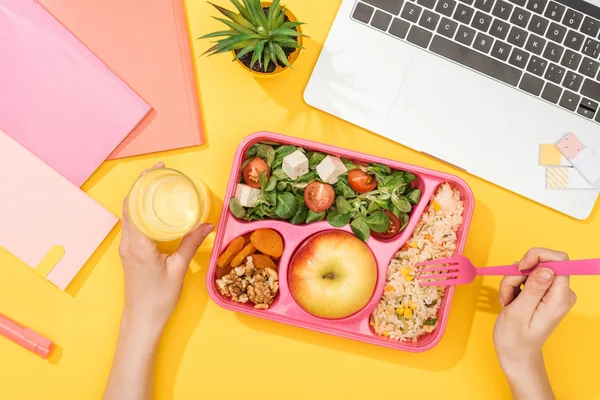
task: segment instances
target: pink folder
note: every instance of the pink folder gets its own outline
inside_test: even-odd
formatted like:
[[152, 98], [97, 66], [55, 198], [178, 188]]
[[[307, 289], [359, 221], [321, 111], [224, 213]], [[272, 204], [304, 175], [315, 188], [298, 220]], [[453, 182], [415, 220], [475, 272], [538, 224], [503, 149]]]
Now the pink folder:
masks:
[[204, 143], [197, 86], [183, 0], [37, 0], [42, 4], [116, 73], [123, 79], [154, 108], [151, 112], [114, 152], [111, 159], [199, 145]]
[[117, 146], [149, 112], [150, 106], [141, 98], [41, 6], [32, 0], [0, 0], [0, 127], [76, 185], [80, 186], [112, 152]]
[[87, 195], [6, 134], [0, 130], [0, 245], [34, 269], [55, 246], [63, 246], [64, 255], [45, 277], [59, 288], [65, 289], [119, 220]]

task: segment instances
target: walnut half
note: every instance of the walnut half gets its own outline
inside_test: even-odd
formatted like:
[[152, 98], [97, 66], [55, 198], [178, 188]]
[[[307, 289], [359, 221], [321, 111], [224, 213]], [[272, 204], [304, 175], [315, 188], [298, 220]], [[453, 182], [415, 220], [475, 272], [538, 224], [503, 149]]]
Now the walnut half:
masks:
[[255, 268], [251, 257], [248, 257], [245, 265], [233, 269], [226, 275], [216, 281], [217, 288], [222, 295], [240, 303], [252, 302], [257, 309], [267, 309], [274, 301], [279, 288], [277, 272], [271, 268], [259, 269]]

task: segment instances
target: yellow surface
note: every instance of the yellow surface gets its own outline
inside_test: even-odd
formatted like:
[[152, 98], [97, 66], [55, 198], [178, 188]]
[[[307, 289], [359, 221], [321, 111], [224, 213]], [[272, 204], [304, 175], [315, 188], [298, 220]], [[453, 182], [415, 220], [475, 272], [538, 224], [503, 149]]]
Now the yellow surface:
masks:
[[[181, 304], [169, 324], [161, 344], [156, 377], [157, 399], [372, 399], [381, 398], [424, 399], [430, 398], [491, 399], [508, 398], [508, 389], [494, 356], [491, 335], [497, 309], [497, 278], [490, 278], [457, 290], [446, 334], [436, 349], [418, 356], [321, 334], [223, 310], [209, 300], [204, 281], [210, 250], [208, 245], [199, 252], [186, 279]], [[476, 210], [466, 252], [478, 265], [497, 265], [518, 260], [528, 247], [536, 245], [567, 250], [573, 258], [598, 257], [599, 209], [585, 222], [575, 221], [509, 192], [307, 106], [302, 99], [302, 93], [341, 1], [287, 0], [299, 19], [307, 21], [305, 50], [293, 71], [271, 80], [254, 80], [225, 55], [198, 59], [209, 44], [194, 41], [208, 140], [207, 146], [105, 163], [83, 187], [87, 192], [115, 214], [120, 215], [123, 198], [140, 171], [160, 161], [189, 175], [198, 174], [213, 191], [214, 209], [209, 221], [217, 222], [236, 144], [249, 133], [260, 130], [270, 130], [362, 151], [452, 173], [467, 179], [476, 196]], [[118, 251], [120, 230], [118, 226], [94, 255], [69, 290], [72, 296], [58, 290], [5, 251], [0, 249], [0, 311], [48, 336], [61, 347], [63, 357], [51, 364], [0, 337], [0, 399], [99, 399], [112, 361], [123, 297], [123, 283]], [[546, 346], [546, 361], [559, 399], [600, 399], [597, 366], [600, 355], [597, 339], [600, 328], [600, 313], [597, 306], [599, 278], [573, 278], [573, 286], [580, 300]], [[204, 1], [187, 0], [193, 38], [221, 27], [208, 16], [215, 13]]]

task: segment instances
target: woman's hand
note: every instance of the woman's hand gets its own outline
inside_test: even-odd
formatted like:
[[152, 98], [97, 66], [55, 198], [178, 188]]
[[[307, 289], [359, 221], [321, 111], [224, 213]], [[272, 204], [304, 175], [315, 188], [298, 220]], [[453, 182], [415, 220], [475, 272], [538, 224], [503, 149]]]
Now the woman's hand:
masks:
[[[552, 270], [541, 267], [532, 272], [529, 277], [505, 277], [500, 284], [500, 302], [504, 307], [497, 320], [494, 330], [494, 343], [499, 361], [509, 381], [515, 399], [554, 399], [545, 369], [542, 352], [543, 345], [564, 317], [576, 303], [576, 296], [569, 286], [570, 281], [568, 276], [555, 277]], [[534, 248], [528, 251], [519, 264], [519, 269], [526, 270], [536, 267], [540, 262], [565, 261], [569, 259], [566, 253], [545, 249]]]
[[[183, 284], [183, 280], [194, 255], [206, 237], [215, 227], [210, 224], [203, 224], [185, 236], [176, 252], [171, 255], [161, 254], [158, 250], [156, 243], [139, 232], [132, 223], [128, 214], [126, 197], [123, 208], [123, 229], [120, 247], [120, 255], [122, 260], [125, 282], [125, 298], [124, 319], [147, 330], [161, 332], [179, 301]], [[165, 165], [161, 163], [152, 168], [161, 168]]]

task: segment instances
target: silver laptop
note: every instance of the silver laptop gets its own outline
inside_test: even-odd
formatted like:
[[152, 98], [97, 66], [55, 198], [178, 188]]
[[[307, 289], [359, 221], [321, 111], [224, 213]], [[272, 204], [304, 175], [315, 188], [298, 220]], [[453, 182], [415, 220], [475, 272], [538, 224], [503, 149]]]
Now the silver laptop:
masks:
[[436, 157], [501, 186], [577, 219], [585, 219], [591, 214], [599, 192], [592, 189], [567, 190], [546, 188], [546, 168], [539, 165], [540, 144], [556, 143], [569, 132], [575, 132], [585, 145], [600, 150], [600, 0], [343, 0], [342, 4], [305, 92], [305, 101], [310, 105], [417, 150]]

